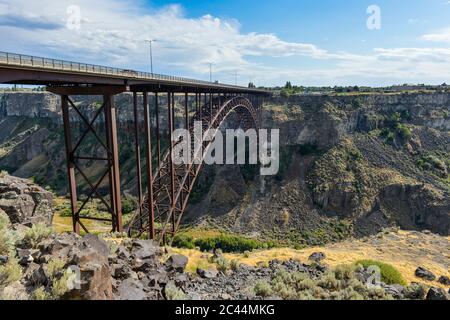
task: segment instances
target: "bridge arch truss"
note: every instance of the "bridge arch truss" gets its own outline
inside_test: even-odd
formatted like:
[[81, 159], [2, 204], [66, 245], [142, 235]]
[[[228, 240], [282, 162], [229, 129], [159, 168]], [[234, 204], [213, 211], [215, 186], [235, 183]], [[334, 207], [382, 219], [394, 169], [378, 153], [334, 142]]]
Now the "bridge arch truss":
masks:
[[[90, 232], [83, 220], [98, 220], [111, 223], [111, 231], [127, 232], [131, 235], [148, 234], [148, 238], [163, 242], [172, 238], [178, 230], [197, 178], [201, 171], [208, 148], [211, 143], [210, 139], [201, 141], [203, 153], [198, 155], [192, 146], [192, 158], [198, 157], [202, 159], [201, 163], [175, 165], [170, 155], [178, 142], [173, 142], [173, 134], [176, 129], [188, 129], [193, 142], [194, 136], [193, 130], [195, 122], [201, 122], [203, 131], [217, 131], [232, 112], [236, 113], [240, 120], [240, 127], [245, 130], [252, 128], [259, 130], [261, 123], [261, 109], [265, 95], [231, 92], [215, 92], [211, 90], [171, 90], [163, 91], [140, 87], [85, 87], [49, 86], [48, 90], [61, 96], [65, 137], [69, 186], [74, 232]], [[138, 208], [129, 223], [124, 227], [122, 216], [122, 197], [120, 176], [119, 149], [117, 130], [117, 109], [114, 102], [115, 95], [130, 90], [133, 94], [133, 126], [135, 145], [136, 186], [138, 202]], [[103, 95], [103, 104], [92, 119], [85, 118], [71, 99], [71, 95]], [[106, 157], [102, 159], [87, 155], [76, 155], [76, 151], [81, 149], [87, 132], [92, 132], [98, 139], [99, 147], [106, 149]], [[103, 161], [105, 169], [100, 179], [92, 181], [77, 162], [81, 160]], [[106, 209], [110, 214], [110, 218], [102, 219], [82, 213], [88, 201], [94, 198], [100, 199]], [[86, 130], [77, 141], [73, 141], [71, 124], [72, 120], [71, 114], [77, 114], [86, 125]], [[93, 124], [103, 112], [105, 121], [106, 144], [102, 142]], [[83, 201], [79, 201], [80, 195], [76, 193], [80, 178], [90, 187]], [[106, 181], [108, 185], [108, 196], [100, 195], [99, 188]], [[177, 128], [175, 114], [180, 121], [180, 104], [181, 104], [183, 123]], [[161, 144], [164, 137], [170, 143], [164, 153]], [[162, 112], [166, 112], [167, 123], [164, 128], [161, 122]], [[140, 130], [142, 117], [144, 130], [143, 139]], [[168, 103], [162, 108], [161, 101], [163, 96]], [[141, 160], [141, 149], [145, 151]], [[146, 187], [142, 184], [147, 180]], [[141, 100], [143, 105], [139, 106]]]

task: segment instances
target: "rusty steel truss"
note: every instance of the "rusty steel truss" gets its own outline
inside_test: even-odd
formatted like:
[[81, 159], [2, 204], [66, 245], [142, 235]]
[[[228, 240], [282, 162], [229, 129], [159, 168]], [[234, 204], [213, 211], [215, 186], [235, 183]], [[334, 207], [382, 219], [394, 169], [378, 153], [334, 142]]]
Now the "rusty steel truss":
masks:
[[[168, 119], [169, 135], [168, 140], [171, 142], [167, 151], [162, 158], [158, 150], [157, 159], [158, 167], [148, 181], [152, 181], [140, 207], [137, 211], [128, 227], [130, 233], [142, 234], [144, 232], [148, 232], [150, 238], [166, 243], [166, 235], [174, 236], [178, 229], [184, 212], [188, 204], [189, 197], [195, 185], [196, 180], [201, 170], [204, 159], [211, 141], [207, 140], [197, 141], [202, 144], [202, 150], [196, 150], [193, 144], [191, 148], [192, 159], [201, 158], [201, 163], [175, 165], [172, 160], [172, 151], [177, 142], [173, 142], [172, 133], [174, 129], [174, 93], [167, 93], [168, 107]], [[204, 132], [208, 130], [217, 130], [231, 112], [237, 113], [241, 121], [241, 127], [245, 130], [251, 128], [260, 129], [260, 120], [259, 109], [262, 101], [256, 98], [233, 95], [211, 94], [195, 94], [194, 104], [195, 108], [195, 115], [190, 118], [188, 93], [185, 93], [184, 102], [184, 127], [190, 131], [192, 143], [196, 137], [193, 130], [195, 121], [201, 121]], [[156, 136], [158, 145], [159, 135], [159, 130]]]
[[[263, 90], [169, 76], [157, 75], [79, 63], [0, 52], [0, 83], [46, 85], [48, 91], [60, 96], [64, 130], [70, 199], [74, 232], [90, 232], [83, 220], [97, 220], [111, 224], [111, 231], [128, 231], [131, 235], [147, 233], [149, 238], [164, 242], [168, 236], [174, 236], [179, 227], [191, 193], [201, 169], [210, 141], [202, 138], [201, 144], [204, 151], [198, 155], [192, 146], [192, 158], [199, 157], [202, 161], [198, 164], [174, 165], [171, 152], [178, 142], [173, 141], [172, 136], [176, 126], [175, 112], [176, 100], [183, 101], [183, 127], [188, 129], [193, 139], [194, 122], [201, 121], [204, 133], [207, 129], [218, 130], [229, 114], [233, 112], [239, 115], [242, 129], [254, 128], [259, 129], [261, 124], [261, 108], [264, 98], [271, 93]], [[124, 92], [133, 92], [134, 131], [136, 166], [136, 187], [139, 205], [130, 223], [124, 229], [122, 217], [122, 196], [120, 175], [117, 118], [118, 112], [114, 102], [115, 96]], [[82, 112], [71, 96], [102, 96], [102, 103], [90, 119]], [[108, 213], [108, 218], [89, 216], [85, 209], [89, 201], [98, 198]], [[167, 100], [167, 128], [162, 127], [160, 101], [163, 95]], [[83, 166], [94, 162], [104, 170], [93, 179]], [[90, 155], [83, 146], [89, 135], [94, 137], [98, 147]], [[147, 185], [143, 186], [141, 150], [145, 146], [145, 173]], [[164, 129], [168, 132], [169, 147], [163, 153], [161, 142]], [[142, 145], [139, 122], [144, 117], [144, 140]], [[80, 122], [84, 127], [79, 136], [75, 135], [73, 128], [80, 128]], [[140, 100], [143, 104], [143, 115], [139, 111]], [[85, 187], [80, 195], [80, 184]], [[151, 110], [152, 100], [155, 110]]]

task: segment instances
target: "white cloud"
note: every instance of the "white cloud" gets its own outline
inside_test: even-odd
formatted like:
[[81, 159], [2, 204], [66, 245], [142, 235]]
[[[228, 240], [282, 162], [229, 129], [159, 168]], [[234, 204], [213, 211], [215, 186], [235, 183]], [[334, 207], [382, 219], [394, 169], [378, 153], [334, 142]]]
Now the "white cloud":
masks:
[[[141, 69], [148, 66], [148, 48], [145, 40], [151, 38], [159, 40], [154, 44], [156, 72], [161, 71], [161, 66], [173, 73], [197, 77], [207, 78], [210, 72], [207, 62], [214, 61], [214, 74], [222, 81], [234, 82], [234, 73], [237, 72], [242, 83], [251, 78], [258, 84], [280, 84], [289, 79], [296, 82], [309, 84], [374, 83], [382, 81], [386, 83], [439, 81], [450, 78], [450, 49], [414, 48], [375, 49], [372, 53], [365, 55], [342, 52], [332, 52], [309, 43], [284, 41], [273, 34], [241, 33], [239, 21], [231, 19], [221, 19], [208, 15], [191, 19], [184, 15], [182, 7], [173, 5], [157, 10], [146, 8], [140, 0], [77, 0], [64, 0], [56, 2], [52, 0], [31, 1], [27, 0], [0, 0], [0, 31], [2, 35], [2, 46], [6, 50], [58, 56], [79, 61], [94, 61], [102, 64]], [[278, 68], [270, 64], [256, 63], [251, 61], [267, 61], [268, 57], [281, 60], [290, 57], [326, 62], [324, 67], [303, 69], [295, 68]], [[67, 16], [66, 10], [69, 5], [79, 5], [83, 19], [79, 32], [65, 28]], [[435, 34], [422, 36], [426, 40], [437, 39]]]
[[437, 42], [450, 42], [450, 28], [446, 28], [433, 33], [423, 35], [422, 38], [423, 40]]

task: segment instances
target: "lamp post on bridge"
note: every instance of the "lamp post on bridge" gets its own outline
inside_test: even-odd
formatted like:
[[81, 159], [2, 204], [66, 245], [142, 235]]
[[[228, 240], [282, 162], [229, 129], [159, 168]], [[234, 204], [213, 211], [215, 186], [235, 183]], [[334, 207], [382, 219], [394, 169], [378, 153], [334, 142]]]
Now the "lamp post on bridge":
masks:
[[151, 68], [151, 72], [152, 76], [154, 75], [153, 66], [153, 57], [152, 46], [153, 42], [154, 42], [158, 41], [155, 39], [151, 39], [153, 40], [146, 40], [147, 43], [149, 43], [150, 49], [150, 56]]
[[213, 82], [212, 79], [212, 68], [213, 62], [209, 62], [208, 65], [209, 63], [210, 73], [210, 82], [212, 83]]

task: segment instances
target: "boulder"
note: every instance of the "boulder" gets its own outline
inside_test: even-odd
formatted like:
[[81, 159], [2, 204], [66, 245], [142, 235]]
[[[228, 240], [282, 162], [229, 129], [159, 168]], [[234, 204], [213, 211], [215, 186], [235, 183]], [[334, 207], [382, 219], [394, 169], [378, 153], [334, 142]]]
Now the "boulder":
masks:
[[107, 258], [95, 250], [90, 248], [83, 251], [77, 251], [72, 258], [71, 264], [75, 265], [79, 269], [80, 277], [80, 284], [79, 288], [75, 288], [68, 292], [64, 298], [87, 300], [110, 300], [113, 298], [112, 289], [112, 282], [111, 273]]
[[146, 294], [144, 290], [144, 287], [142, 283], [135, 279], [129, 279], [124, 280], [118, 287], [116, 297], [117, 300], [128, 300], [137, 301], [146, 300]]
[[65, 233], [61, 234], [55, 235], [41, 242], [38, 247], [42, 254], [49, 254], [55, 256], [59, 255], [60, 256], [67, 256], [71, 249], [77, 246], [82, 238], [78, 235], [74, 233]]
[[188, 258], [185, 256], [177, 254], [176, 254], [174, 255], [173, 255], [167, 260], [165, 264], [167, 268], [168, 271], [175, 271], [180, 273], [184, 272], [184, 270], [186, 267], [188, 262]]
[[138, 259], [144, 260], [147, 259], [155, 258], [156, 255], [159, 254], [160, 250], [158, 246], [151, 240], [135, 240], [134, 242], [133, 240], [131, 252], [132, 256]]
[[112, 276], [116, 279], [122, 279], [133, 278], [137, 278], [137, 276], [136, 274], [128, 265], [124, 264], [114, 264], [111, 266], [112, 272]]
[[407, 299], [416, 300], [422, 300], [425, 298], [426, 294], [426, 292], [424, 286], [418, 283], [411, 283], [411, 285], [407, 287], [405, 292], [405, 296]]
[[383, 289], [384, 289], [386, 293], [390, 294], [393, 298], [400, 300], [404, 299], [405, 295], [405, 289], [403, 286], [396, 284], [392, 285], [383, 285]]
[[110, 254], [110, 248], [108, 244], [104, 240], [99, 238], [98, 236], [90, 234], [87, 234], [87, 235], [83, 237], [83, 244], [88, 248], [94, 249], [96, 251], [100, 254], [105, 257], [108, 257]]
[[52, 207], [53, 203], [53, 194], [40, 187], [29, 180], [19, 178], [8, 175], [0, 176], [0, 209], [6, 212], [12, 224], [24, 224], [29, 225], [39, 223], [44, 223], [49, 226], [51, 225], [53, 217], [53, 211]]
[[426, 298], [428, 300], [450, 300], [450, 296], [444, 289], [432, 287], [429, 291]]
[[444, 285], [449, 286], [450, 286], [450, 278], [446, 276], [441, 276], [438, 280], [438, 282]]
[[8, 256], [1, 256], [0, 254], [0, 265], [3, 265], [7, 263], [9, 259]]
[[32, 286], [36, 287], [45, 286], [48, 282], [49, 280], [44, 269], [41, 265], [35, 263], [31, 263], [26, 270], [25, 269], [24, 276], [25, 282], [27, 286]]
[[206, 279], [212, 279], [217, 277], [219, 272], [213, 269], [209, 269], [207, 270], [199, 268], [197, 269], [197, 273], [201, 278]]
[[186, 284], [189, 280], [188, 276], [186, 274], [182, 273], [183, 274], [179, 274], [174, 278], [174, 282], [176, 286], [181, 288], [185, 287]]
[[319, 252], [315, 252], [317, 253], [313, 253], [308, 259], [310, 261], [316, 262], [320, 262], [326, 258], [326, 257], [325, 253]]
[[17, 281], [10, 284], [4, 288], [2, 294], [1, 293], [2, 299], [13, 300], [29, 300], [29, 296], [26, 288], [21, 282]]
[[121, 246], [119, 246], [116, 251], [115, 253], [118, 259], [125, 261], [128, 261], [130, 258], [130, 253], [125, 247]]
[[20, 265], [25, 266], [29, 264], [34, 261], [33, 257], [31, 255], [31, 250], [27, 249], [17, 249], [17, 256], [19, 261], [18, 261]]
[[436, 280], [436, 276], [433, 273], [426, 269], [422, 267], [419, 267], [416, 271], [415, 273], [416, 277], [424, 279], [430, 281], [434, 281]]
[[152, 259], [147, 259], [143, 260], [138, 258], [135, 258], [132, 262], [131, 267], [132, 265], [132, 270], [138, 272], [146, 272], [151, 270], [155, 268], [156, 266], [156, 261]]

